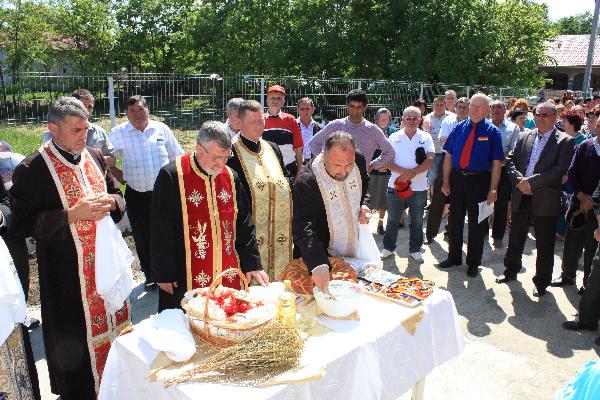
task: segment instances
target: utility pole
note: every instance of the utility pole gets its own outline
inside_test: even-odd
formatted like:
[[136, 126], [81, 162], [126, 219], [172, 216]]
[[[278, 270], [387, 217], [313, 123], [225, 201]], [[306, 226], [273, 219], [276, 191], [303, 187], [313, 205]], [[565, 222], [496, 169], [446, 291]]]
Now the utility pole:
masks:
[[600, 0], [596, 0], [592, 24], [592, 29], [589, 42], [587, 62], [586, 65], [582, 90], [584, 95], [584, 98], [590, 96], [590, 86], [592, 67], [593, 57], [596, 38], [597, 36], [598, 20], [600, 5]]

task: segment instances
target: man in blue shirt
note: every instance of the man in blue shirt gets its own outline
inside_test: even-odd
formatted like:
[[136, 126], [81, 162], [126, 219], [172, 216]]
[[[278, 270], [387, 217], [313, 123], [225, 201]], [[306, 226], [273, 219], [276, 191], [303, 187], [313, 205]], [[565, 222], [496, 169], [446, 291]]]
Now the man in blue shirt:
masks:
[[485, 230], [488, 226], [486, 219], [478, 224], [479, 203], [486, 200], [489, 205], [497, 200], [497, 190], [502, 162], [504, 158], [501, 135], [499, 129], [485, 119], [490, 109], [490, 98], [480, 92], [472, 96], [469, 111], [469, 118], [459, 123], [449, 136], [444, 146], [447, 153], [444, 160], [442, 193], [450, 197], [449, 254], [446, 260], [437, 265], [442, 269], [462, 264], [462, 253], [464, 218], [468, 212], [469, 226], [466, 262], [468, 266], [467, 276], [476, 277], [482, 256]]

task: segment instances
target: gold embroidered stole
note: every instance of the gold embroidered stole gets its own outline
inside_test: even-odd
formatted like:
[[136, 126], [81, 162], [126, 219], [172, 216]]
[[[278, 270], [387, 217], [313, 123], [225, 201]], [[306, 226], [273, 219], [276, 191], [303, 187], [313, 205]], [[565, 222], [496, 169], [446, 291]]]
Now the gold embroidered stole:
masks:
[[312, 167], [324, 202], [330, 235], [328, 251], [331, 256], [340, 257], [355, 257], [358, 247], [358, 216], [360, 212], [360, 202], [362, 195], [362, 182], [359, 170], [356, 164], [344, 181], [339, 181], [330, 176], [326, 171], [323, 158], [323, 152], [315, 157]]
[[[77, 221], [69, 225], [77, 255], [81, 297], [85, 319], [88, 350], [89, 352], [96, 393], [98, 392], [100, 381], [112, 341], [117, 337], [121, 330], [131, 324], [128, 300], [124, 302], [124, 306], [113, 315], [107, 312], [102, 299], [96, 290], [95, 260], [96, 226], [95, 221]], [[78, 165], [72, 164], [61, 155], [51, 141], [47, 141], [39, 150], [50, 172], [59, 195], [62, 205], [65, 210], [72, 206], [80, 199], [86, 196], [106, 192], [106, 185], [104, 175], [85, 148], [81, 155], [81, 160]]]
[[0, 399], [3, 399], [2, 395], [8, 396], [5, 399], [16, 400], [34, 400], [33, 388], [29, 373], [28, 365], [25, 353], [21, 328], [20, 324], [16, 324], [12, 332], [4, 343], [0, 345]]
[[257, 242], [263, 268], [271, 281], [278, 281], [281, 273], [292, 258], [291, 224], [292, 220], [292, 201], [290, 187], [274, 151], [266, 141], [260, 138], [260, 153], [255, 153], [248, 149], [237, 135], [233, 140], [233, 145], [239, 158], [243, 171], [251, 191], [252, 203], [252, 214], [256, 229]]
[[[180, 199], [182, 210], [186, 263], [186, 274], [187, 290], [212, 285], [213, 278], [225, 270], [231, 268], [239, 268], [239, 259], [235, 248], [237, 211], [235, 184], [234, 177], [229, 167], [225, 167], [221, 173], [211, 178], [199, 170], [193, 158], [193, 154], [189, 153], [176, 159], [176, 165], [179, 183]], [[222, 285], [240, 289], [240, 279], [238, 274], [229, 274]]]

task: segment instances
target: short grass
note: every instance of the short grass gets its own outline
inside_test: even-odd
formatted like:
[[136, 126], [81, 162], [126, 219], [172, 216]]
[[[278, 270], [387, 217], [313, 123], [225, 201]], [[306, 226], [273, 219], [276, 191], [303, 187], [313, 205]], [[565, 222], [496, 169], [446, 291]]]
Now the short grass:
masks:
[[[26, 156], [36, 151], [40, 146], [42, 138], [47, 129], [47, 125], [37, 124], [17, 125], [0, 123], [0, 141], [4, 141], [10, 144], [14, 152], [21, 154]], [[194, 150], [196, 131], [174, 129], [173, 131], [180, 144], [186, 152]], [[101, 119], [94, 122], [103, 127], [108, 132], [110, 132], [110, 119]], [[126, 118], [121, 118], [117, 120], [117, 124], [126, 121]]]

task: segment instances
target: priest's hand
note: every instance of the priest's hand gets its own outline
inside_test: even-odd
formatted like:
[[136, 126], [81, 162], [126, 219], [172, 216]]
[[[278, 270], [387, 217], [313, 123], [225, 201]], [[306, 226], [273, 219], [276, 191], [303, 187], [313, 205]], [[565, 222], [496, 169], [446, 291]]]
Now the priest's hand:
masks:
[[116, 208], [116, 201], [114, 197], [106, 193], [102, 193], [97, 197], [97, 201], [103, 205], [107, 205], [110, 207], [109, 211], [114, 211]]
[[68, 223], [72, 223], [78, 221], [92, 220], [93, 221], [98, 221], [110, 214], [111, 206], [107, 201], [100, 200], [101, 197], [97, 196], [85, 197], [81, 198], [71, 207], [67, 211]]
[[324, 293], [328, 293], [328, 287], [330, 279], [329, 265], [323, 264], [313, 268], [311, 278], [315, 286], [316, 286]]
[[361, 208], [358, 218], [358, 222], [361, 224], [368, 224], [371, 216], [370, 210], [366, 205], [362, 205]]
[[246, 273], [246, 277], [248, 282], [250, 283], [252, 282], [252, 278], [255, 278], [258, 283], [262, 286], [267, 286], [269, 283], [269, 279], [268, 275], [263, 271], [265, 270], [257, 270], [255, 271], [251, 271]]
[[174, 289], [178, 287], [177, 282], [174, 282], [170, 283], [158, 283], [159, 288], [164, 291], [170, 294], [172, 294], [174, 293]]

